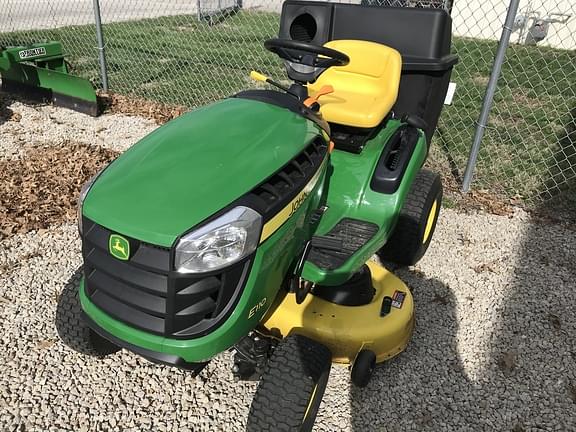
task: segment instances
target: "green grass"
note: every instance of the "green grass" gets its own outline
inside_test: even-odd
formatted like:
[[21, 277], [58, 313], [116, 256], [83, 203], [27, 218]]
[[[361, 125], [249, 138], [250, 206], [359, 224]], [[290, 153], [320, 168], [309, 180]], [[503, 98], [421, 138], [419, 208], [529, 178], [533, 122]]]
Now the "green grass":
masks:
[[[192, 107], [208, 103], [254, 85], [248, 77], [252, 68], [282, 79], [284, 75], [279, 59], [265, 50], [261, 42], [277, 33], [278, 15], [273, 13], [241, 12], [213, 26], [197, 21], [196, 16], [174, 16], [105, 25], [106, 52], [108, 61], [110, 87], [115, 92]], [[575, 174], [574, 138], [565, 138], [576, 109], [576, 54], [572, 51], [514, 45], [509, 48], [477, 167], [474, 187], [488, 189], [507, 196], [520, 196], [529, 201], [558, 182], [558, 171]], [[461, 174], [465, 166], [496, 47], [496, 42], [466, 38], [454, 38], [454, 49], [461, 59], [451, 76], [458, 86], [453, 105], [445, 107], [432, 152], [436, 164]], [[0, 45], [6, 45], [51, 39], [62, 40], [68, 59], [74, 66], [74, 73], [100, 84], [94, 26], [77, 26], [57, 29], [0, 34]]]
[[[545, 190], [557, 189], [558, 177], [554, 180], [551, 173], [559, 168], [568, 176], [576, 174], [576, 158], [570, 155], [570, 148], [576, 146], [576, 137], [569, 133], [576, 108], [576, 55], [573, 51], [513, 45], [509, 48], [482, 145], [477, 167], [474, 187], [487, 189], [509, 196], [518, 196], [529, 201], [538, 201], [538, 196]], [[440, 133], [436, 141], [440, 150], [435, 152], [439, 157], [444, 157], [463, 170], [473, 138], [497, 42], [474, 39], [455, 38], [454, 47], [460, 58], [460, 64], [456, 66], [452, 78], [458, 85], [457, 96], [452, 106], [445, 108], [442, 116]]]
[[[212, 27], [197, 20], [195, 16], [176, 16], [108, 24], [104, 27], [110, 88], [118, 93], [133, 94], [145, 98], [194, 107], [229, 95], [243, 89], [248, 85], [250, 68], [259, 68], [265, 71], [280, 72], [280, 62], [262, 47], [262, 42], [273, 35], [277, 24], [277, 15], [266, 13], [239, 13]], [[99, 71], [93, 26], [75, 26], [51, 30], [31, 31], [0, 34], [0, 44], [11, 44], [51, 39], [63, 41], [67, 58], [74, 67], [74, 73], [92, 80], [96, 85], [100, 84]]]

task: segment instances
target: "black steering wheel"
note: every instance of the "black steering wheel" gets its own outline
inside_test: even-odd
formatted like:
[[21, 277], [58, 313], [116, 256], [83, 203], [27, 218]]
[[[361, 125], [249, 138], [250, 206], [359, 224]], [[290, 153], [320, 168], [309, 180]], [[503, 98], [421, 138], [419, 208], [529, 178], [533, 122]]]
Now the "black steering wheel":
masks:
[[347, 55], [339, 51], [325, 47], [305, 42], [287, 39], [270, 39], [264, 42], [265, 48], [282, 58], [290, 62], [324, 69], [334, 66], [344, 66], [348, 64], [350, 60]]

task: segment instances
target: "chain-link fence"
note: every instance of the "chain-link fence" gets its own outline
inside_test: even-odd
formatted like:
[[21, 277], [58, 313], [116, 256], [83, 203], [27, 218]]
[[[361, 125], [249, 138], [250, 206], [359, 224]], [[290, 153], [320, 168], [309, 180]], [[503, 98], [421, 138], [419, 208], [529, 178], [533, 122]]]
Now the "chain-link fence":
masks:
[[[265, 50], [261, 43], [277, 33], [282, 0], [198, 0], [194, 1], [120, 0], [100, 0], [110, 89], [115, 92], [191, 107], [202, 105], [255, 85], [249, 78], [250, 69], [257, 69], [281, 80], [285, 78], [279, 59]], [[576, 3], [572, 0], [521, 0], [512, 35], [479, 155], [473, 187], [529, 204], [552, 197], [562, 190], [576, 187]], [[452, 104], [445, 107], [432, 149], [432, 162], [459, 183], [467, 160], [510, 0], [362, 0], [374, 5], [437, 7], [451, 10], [453, 18], [453, 50], [461, 58], [451, 77], [457, 86]], [[0, 0], [0, 45], [15, 45], [54, 39], [62, 41], [74, 73], [92, 80], [96, 86], [101, 86], [92, 0]]]
[[[533, 203], [549, 198], [568, 188], [576, 189], [576, 53], [576, 3], [570, 0], [537, 2], [522, 0], [516, 17], [510, 45], [507, 51], [477, 164], [475, 188], [482, 188]], [[490, 75], [497, 39], [501, 33], [508, 1], [488, 1], [482, 2], [455, 2], [453, 12], [455, 40], [454, 44], [461, 61], [455, 70], [455, 81], [459, 83], [458, 94], [453, 105], [444, 114], [440, 148], [449, 148], [445, 153], [446, 158], [456, 157], [450, 164], [461, 169], [465, 163], [483, 97]], [[444, 131], [450, 131], [450, 136], [444, 137]], [[452, 133], [461, 133], [456, 140]]]

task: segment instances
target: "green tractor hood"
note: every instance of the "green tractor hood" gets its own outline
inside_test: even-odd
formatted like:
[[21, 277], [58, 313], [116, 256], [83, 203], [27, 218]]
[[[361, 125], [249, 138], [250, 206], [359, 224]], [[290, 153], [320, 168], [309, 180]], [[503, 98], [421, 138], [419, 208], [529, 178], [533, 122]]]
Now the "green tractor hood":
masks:
[[180, 235], [248, 192], [278, 170], [299, 153], [319, 132], [319, 128], [312, 122], [285, 109], [258, 101], [236, 98], [230, 98], [186, 114], [160, 128], [140, 141], [116, 160], [99, 176], [86, 197], [83, 207], [84, 216], [113, 231], [156, 245], [170, 247]]

